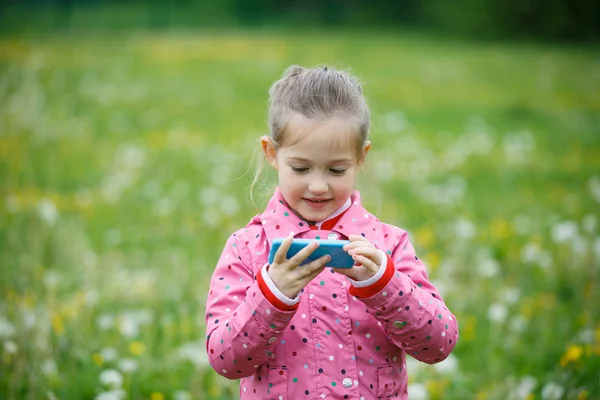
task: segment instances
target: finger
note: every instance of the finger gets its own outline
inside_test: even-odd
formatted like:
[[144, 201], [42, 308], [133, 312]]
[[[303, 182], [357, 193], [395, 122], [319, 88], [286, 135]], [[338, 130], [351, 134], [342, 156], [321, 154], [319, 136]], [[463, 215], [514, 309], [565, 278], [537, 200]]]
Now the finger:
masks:
[[284, 264], [287, 259], [287, 253], [291, 245], [293, 240], [293, 236], [289, 236], [284, 239], [284, 240], [280, 246], [274, 257], [274, 262], [277, 264]]
[[319, 245], [318, 241], [313, 241], [306, 246], [290, 259], [295, 266], [299, 265], [315, 251], [319, 246]]
[[373, 247], [374, 249], [374, 245], [367, 241], [354, 241], [344, 245], [344, 250], [348, 252], [349, 251], [356, 248], [363, 247]]
[[349, 251], [350, 256], [351, 255], [361, 255], [367, 257], [377, 265], [381, 265], [382, 260], [381, 257], [381, 252], [377, 249], [373, 247], [360, 247]]
[[302, 270], [302, 274], [305, 276], [309, 276], [314, 274], [314, 272], [325, 267], [327, 263], [332, 259], [329, 255], [325, 255], [315, 260], [310, 263], [306, 264]]
[[376, 264], [370, 259], [366, 257], [361, 255], [355, 254], [354, 256], [353, 254], [353, 259], [358, 262], [367, 269], [374, 274], [379, 270], [379, 266]]
[[361, 241], [367, 241], [368, 243], [368, 239], [361, 235], [349, 235], [348, 239], [352, 242]]

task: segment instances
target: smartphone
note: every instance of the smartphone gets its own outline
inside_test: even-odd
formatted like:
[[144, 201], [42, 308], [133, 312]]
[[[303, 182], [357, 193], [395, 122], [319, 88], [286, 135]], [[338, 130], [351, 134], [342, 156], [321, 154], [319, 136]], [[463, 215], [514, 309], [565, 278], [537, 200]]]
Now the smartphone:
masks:
[[[325, 255], [330, 255], [331, 259], [326, 266], [336, 268], [351, 268], [355, 262], [349, 254], [343, 250], [343, 246], [350, 242], [346, 240], [326, 240], [304, 239], [294, 239], [287, 253], [286, 258], [288, 259], [296, 254], [306, 246], [316, 240], [320, 244], [300, 265], [304, 265], [313, 261]], [[273, 240], [267, 262], [272, 263], [275, 255], [284, 240], [283, 238], [278, 238]]]

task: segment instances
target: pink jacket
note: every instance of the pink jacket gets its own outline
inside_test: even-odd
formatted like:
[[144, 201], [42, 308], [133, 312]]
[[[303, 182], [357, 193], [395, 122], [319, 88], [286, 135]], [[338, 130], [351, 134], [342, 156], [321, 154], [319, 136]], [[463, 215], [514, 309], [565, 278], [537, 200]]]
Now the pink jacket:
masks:
[[[423, 264], [417, 257], [405, 231], [381, 222], [362, 207], [358, 191], [352, 195], [352, 205], [331, 231], [312, 230], [290, 210], [277, 189], [263, 214], [255, 216], [245, 228], [239, 230], [229, 238], [212, 277], [206, 306], [207, 348], [210, 363], [217, 373], [231, 379], [240, 379], [240, 399], [352, 399], [407, 398], [406, 354], [429, 364], [444, 360], [454, 348], [458, 335], [457, 322], [435, 287], [430, 283]], [[370, 287], [354, 288], [346, 277], [327, 268], [304, 288], [296, 308], [283, 311], [274, 306], [263, 285], [259, 287], [261, 268], [266, 264], [271, 240], [286, 236], [291, 233], [297, 238], [326, 239], [332, 233], [345, 240], [351, 234], [361, 234], [389, 255], [386, 274]]]

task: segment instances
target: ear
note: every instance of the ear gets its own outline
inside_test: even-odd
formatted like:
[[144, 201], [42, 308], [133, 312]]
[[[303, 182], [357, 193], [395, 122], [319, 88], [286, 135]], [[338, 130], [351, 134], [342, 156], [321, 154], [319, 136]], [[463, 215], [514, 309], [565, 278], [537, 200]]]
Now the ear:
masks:
[[364, 144], [362, 149], [361, 156], [359, 163], [359, 165], [360, 165], [364, 164], [368, 152], [370, 151], [371, 147], [371, 143], [368, 139]]
[[276, 170], [278, 169], [277, 162], [277, 152], [276, 147], [272, 139], [268, 136], [262, 136], [261, 139], [261, 146], [264, 154], [267, 160], [272, 167]]

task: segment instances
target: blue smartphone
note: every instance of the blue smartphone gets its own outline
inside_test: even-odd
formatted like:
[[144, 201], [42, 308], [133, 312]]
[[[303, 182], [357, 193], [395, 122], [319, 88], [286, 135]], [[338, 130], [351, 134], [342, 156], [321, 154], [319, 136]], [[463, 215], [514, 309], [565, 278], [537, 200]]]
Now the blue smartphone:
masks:
[[[309, 244], [315, 241], [319, 242], [319, 247], [311, 253], [300, 265], [304, 265], [313, 261], [325, 255], [330, 255], [331, 259], [327, 264], [327, 267], [340, 268], [351, 268], [355, 263], [351, 256], [347, 252], [343, 250], [343, 246], [350, 242], [346, 240], [326, 240], [304, 239], [294, 239], [287, 253], [286, 258], [289, 259]], [[283, 238], [278, 238], [273, 240], [267, 262], [272, 263], [275, 255], [284, 240]]]

